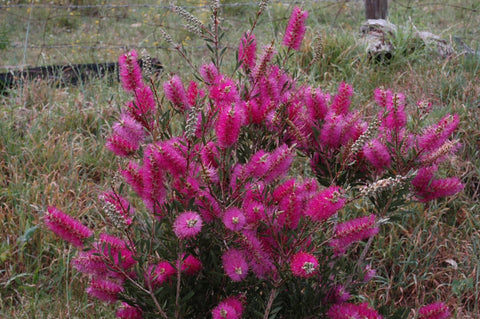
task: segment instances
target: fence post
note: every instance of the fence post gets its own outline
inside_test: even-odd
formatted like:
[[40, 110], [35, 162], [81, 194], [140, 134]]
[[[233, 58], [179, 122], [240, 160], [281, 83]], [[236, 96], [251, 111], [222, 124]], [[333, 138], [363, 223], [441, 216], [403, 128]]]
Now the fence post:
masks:
[[365, 0], [366, 18], [367, 19], [386, 19], [388, 11], [388, 0]]

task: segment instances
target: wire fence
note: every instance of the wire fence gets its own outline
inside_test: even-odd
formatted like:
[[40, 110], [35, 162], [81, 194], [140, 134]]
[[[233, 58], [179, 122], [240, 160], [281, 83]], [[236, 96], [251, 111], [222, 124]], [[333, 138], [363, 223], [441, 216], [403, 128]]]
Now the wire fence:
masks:
[[[187, 48], [202, 56], [206, 47], [200, 42], [193, 40], [193, 36], [183, 29], [181, 18], [171, 13], [171, 5], [164, 1], [151, 1], [147, 3], [91, 3], [95, 0], [79, 0], [67, 2], [59, 0], [46, 3], [38, 0], [25, 3], [2, 0], [0, 4], [0, 69], [16, 69], [34, 65], [45, 65], [57, 63], [85, 63], [110, 61], [115, 60], [118, 55], [128, 49], [147, 50], [151, 56], [169, 55], [170, 48], [163, 40], [159, 31], [159, 27], [177, 35], [177, 40]], [[329, 25], [341, 20], [340, 28], [352, 28], [364, 15], [364, 7], [363, 0], [306, 0], [304, 1], [270, 1], [266, 21], [272, 32], [278, 32], [276, 25], [286, 19], [289, 8], [295, 5], [301, 5], [312, 12], [311, 17], [317, 26], [322, 24]], [[456, 20], [456, 27], [464, 33], [459, 36], [471, 42], [478, 41], [479, 29], [475, 22], [480, 20], [480, 0], [444, 0], [440, 2], [429, 2], [417, 0], [391, 0], [389, 11], [401, 12], [410, 20], [412, 15], [433, 15], [432, 11], [425, 8], [443, 8], [442, 15], [448, 8]], [[259, 3], [249, 0], [227, 1], [219, 2], [225, 14], [228, 32], [240, 34], [248, 24], [247, 16], [253, 16]], [[210, 3], [206, 0], [195, 1], [186, 0], [179, 5], [208, 23]]]
[[[20, 4], [0, 5], [0, 9], [9, 8], [50, 8], [73, 9], [100, 8], [146, 8], [169, 9], [171, 8], [171, 5], [150, 4], [97, 4], [79, 5], [71, 4], [67, 5], [45, 4], [34, 4]], [[271, 3], [288, 5], [293, 4], [318, 3], [327, 2], [346, 2], [339, 0], [308, 0], [306, 1], [272, 1]], [[239, 2], [237, 3], [219, 3], [220, 7], [230, 7], [253, 6], [258, 6], [260, 2]], [[196, 5], [182, 5], [183, 8], [188, 9], [208, 8], [211, 6], [208, 4], [198, 4]], [[363, 1], [361, 0], [348, 0], [351, 1]]]

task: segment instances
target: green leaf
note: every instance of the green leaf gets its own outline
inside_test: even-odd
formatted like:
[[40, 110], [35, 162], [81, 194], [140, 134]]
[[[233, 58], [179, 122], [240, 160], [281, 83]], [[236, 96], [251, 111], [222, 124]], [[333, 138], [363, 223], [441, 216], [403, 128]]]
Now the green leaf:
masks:
[[210, 52], [215, 53], [215, 51], [211, 45], [207, 43], [206, 45]]

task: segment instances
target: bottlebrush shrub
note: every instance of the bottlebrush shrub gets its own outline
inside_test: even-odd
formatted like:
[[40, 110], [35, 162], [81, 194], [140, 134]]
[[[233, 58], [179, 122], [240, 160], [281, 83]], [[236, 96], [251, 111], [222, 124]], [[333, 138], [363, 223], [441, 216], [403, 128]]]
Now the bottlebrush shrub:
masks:
[[[188, 82], [175, 74], [164, 82], [162, 91], [143, 82], [134, 51], [120, 57], [120, 71], [123, 87], [134, 97], [123, 109], [105, 146], [125, 163], [119, 171], [124, 181], [99, 195], [109, 221], [108, 233], [96, 233], [56, 208], [50, 207], [44, 216], [47, 227], [80, 249], [72, 265], [90, 279], [87, 294], [107, 302], [118, 304], [117, 316], [121, 318], [258, 318], [298, 318], [327, 316], [331, 318], [381, 318], [374, 306], [356, 299], [357, 289], [376, 274], [365, 258], [372, 240], [385, 220], [400, 207], [412, 201], [426, 202], [456, 193], [464, 187], [456, 177], [437, 177], [438, 167], [458, 149], [458, 142], [450, 139], [459, 122], [457, 115], [448, 115], [431, 126], [410, 125], [404, 95], [385, 89], [375, 89], [374, 98], [379, 110], [374, 117], [366, 117], [352, 105], [353, 87], [343, 82], [336, 93], [332, 94], [305, 83], [284, 70], [291, 52], [300, 48], [308, 12], [295, 8], [285, 33], [283, 47], [268, 46], [258, 53], [253, 26], [239, 42], [239, 58], [234, 78], [221, 71], [216, 34], [180, 9], [175, 9], [188, 18], [196, 31], [213, 42], [214, 62], [199, 67], [199, 82]], [[447, 307], [440, 303], [420, 311], [424, 318], [432, 313], [448, 314]], [[125, 191], [124, 185], [130, 186], [132, 192]]]

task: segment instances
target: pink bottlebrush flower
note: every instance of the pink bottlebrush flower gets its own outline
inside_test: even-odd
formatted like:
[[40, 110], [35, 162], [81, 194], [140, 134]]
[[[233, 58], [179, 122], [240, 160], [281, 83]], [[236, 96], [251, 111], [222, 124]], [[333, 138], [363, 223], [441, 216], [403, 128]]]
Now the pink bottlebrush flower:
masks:
[[[435, 174], [439, 168], [435, 165], [432, 166], [420, 168], [412, 182], [413, 189], [417, 197], [422, 198], [431, 193], [430, 188], [431, 182], [434, 180]], [[424, 201], [427, 202], [428, 200]]]
[[[303, 101], [302, 101], [297, 98], [290, 98], [289, 101], [287, 108], [287, 116], [290, 121], [294, 124], [300, 123], [298, 122], [303, 119], [302, 116], [303, 111], [304, 113], [304, 108]], [[290, 125], [290, 129], [293, 129], [291, 123]], [[296, 138], [299, 140], [301, 139]]]
[[115, 303], [118, 299], [118, 294], [124, 291], [123, 285], [117, 280], [111, 279], [105, 279], [101, 278], [93, 277], [90, 282], [89, 286], [87, 289], [87, 293], [92, 296], [96, 298], [109, 303]]
[[265, 185], [262, 183], [246, 184], [245, 187], [246, 191], [243, 198], [242, 209], [246, 219], [247, 223], [254, 225], [260, 221], [265, 220], [266, 215], [265, 212], [265, 206], [263, 203], [263, 193], [265, 189]]
[[264, 177], [265, 182], [269, 183], [278, 178], [286, 174], [290, 167], [294, 157], [293, 150], [289, 148], [285, 143], [271, 153], [267, 160], [267, 165], [268, 169], [265, 174]]
[[309, 253], [303, 252], [297, 252], [292, 258], [290, 263], [290, 267], [293, 275], [297, 277], [305, 278], [309, 278], [313, 276], [317, 273], [318, 260], [315, 256]]
[[155, 265], [150, 265], [147, 270], [145, 274], [145, 279], [153, 288], [157, 287], [161, 285], [165, 282], [171, 279], [176, 273], [175, 269], [170, 263], [166, 261], [162, 261]]
[[197, 198], [196, 197], [200, 191], [200, 184], [199, 182], [196, 178], [189, 176], [185, 179], [181, 178], [175, 180], [173, 184], [174, 187], [181, 195], [182, 200], [188, 201], [192, 199]]
[[251, 158], [250, 161], [245, 164], [246, 169], [248, 173], [246, 174], [249, 176], [256, 178], [260, 178], [267, 172], [268, 168], [268, 159], [270, 155], [270, 154], [262, 150], [258, 150]]
[[304, 95], [304, 99], [310, 119], [314, 122], [324, 119], [327, 113], [328, 108], [327, 103], [327, 95], [322, 92], [320, 88], [314, 89], [309, 87], [305, 90]]
[[277, 67], [272, 67], [269, 71], [268, 76], [260, 78], [259, 85], [259, 92], [260, 96], [263, 101], [268, 101], [277, 105], [281, 102], [281, 96], [282, 90], [284, 83], [280, 82], [281, 78], [279, 75], [280, 71]]
[[272, 196], [275, 201], [279, 202], [284, 198], [295, 192], [296, 187], [297, 189], [296, 180], [293, 178], [288, 180], [277, 186], [273, 192]]
[[199, 92], [197, 83], [191, 80], [187, 89], [187, 99], [190, 106], [192, 106], [196, 105], [197, 97], [198, 97], [200, 92]]
[[237, 85], [235, 81], [229, 78], [225, 77], [218, 77], [217, 83], [209, 88], [209, 97], [214, 101], [217, 108], [220, 111], [227, 107], [231, 106], [233, 104], [237, 104], [240, 100], [239, 91], [238, 93]]
[[67, 241], [75, 246], [80, 248], [83, 247], [83, 241], [87, 238], [91, 237], [93, 234], [92, 230], [82, 224], [81, 222], [66, 214], [57, 208], [50, 205], [45, 213], [44, 218], [44, 222], [47, 227], [56, 234], [63, 239]]
[[236, 249], [231, 248], [225, 252], [222, 256], [222, 262], [225, 272], [232, 281], [240, 281], [246, 278], [248, 274], [249, 268], [244, 254], [240, 251]]
[[257, 124], [257, 125], [261, 124], [266, 120], [268, 113], [272, 111], [275, 107], [274, 103], [268, 99], [252, 99], [247, 101], [245, 105], [245, 109], [247, 124]]
[[258, 60], [253, 73], [253, 78], [256, 80], [260, 79], [260, 77], [264, 76], [267, 72], [267, 67], [273, 58], [276, 52], [275, 51], [273, 45], [268, 45], [270, 46], [265, 47], [261, 56], [259, 60]]
[[256, 61], [256, 38], [254, 34], [248, 32], [244, 34], [244, 35], [240, 41], [239, 45], [238, 54], [238, 60], [242, 67], [247, 70], [251, 70], [255, 67]]
[[254, 200], [247, 200], [249, 201], [244, 201], [243, 206], [243, 210], [245, 214], [246, 219], [246, 223], [249, 224], [254, 225], [261, 221], [265, 219], [265, 206], [261, 202]]
[[242, 296], [234, 297], [232, 296], [228, 298], [224, 300], [223, 299], [223, 303], [228, 305], [235, 309], [235, 310], [240, 317], [243, 313], [244, 309], [244, 305], [241, 299], [243, 299], [243, 297]]
[[391, 163], [391, 158], [388, 150], [386, 146], [381, 142], [377, 139], [373, 139], [365, 144], [363, 148], [363, 154], [368, 161], [378, 170], [384, 169], [389, 167]]
[[145, 85], [144, 87], [140, 87], [136, 89], [135, 94], [135, 100], [136, 112], [135, 112], [138, 117], [144, 117], [149, 115], [156, 110], [156, 106], [155, 97], [150, 87]]
[[457, 114], [453, 115], [448, 115], [441, 119], [437, 124], [430, 126], [424, 130], [423, 134], [418, 137], [419, 149], [426, 151], [432, 151], [438, 149], [451, 135], [456, 129], [459, 123], [459, 118]]
[[176, 177], [182, 176], [186, 173], [187, 163], [187, 158], [186, 160], [182, 147], [181, 142], [174, 140], [167, 141], [161, 141], [156, 144], [152, 144], [152, 149], [153, 155], [158, 165]]
[[297, 117], [288, 124], [289, 126], [287, 130], [286, 139], [290, 143], [296, 143], [298, 149], [307, 153], [311, 150], [313, 141], [314, 133], [313, 125], [312, 120], [306, 112], [300, 111]]
[[221, 302], [217, 307], [212, 310], [212, 319], [241, 319], [244, 309], [244, 307], [241, 301], [234, 297], [231, 297]]
[[122, 113], [119, 121], [113, 124], [113, 133], [121, 137], [125, 140], [134, 145], [138, 147], [138, 144], [142, 142], [144, 137], [144, 133], [142, 125], [134, 119], [128, 114]]
[[103, 253], [108, 262], [121, 267], [125, 270], [133, 266], [136, 262], [133, 257], [134, 253], [128, 248], [124, 240], [114, 236], [103, 233], [100, 235], [98, 240], [95, 244], [96, 248]]
[[442, 197], [450, 196], [455, 194], [463, 190], [464, 186], [458, 178], [454, 177], [438, 179], [435, 178], [435, 173], [437, 169], [436, 165], [419, 169], [416, 176], [412, 181], [412, 184], [415, 195], [419, 201], [426, 202]]
[[139, 145], [137, 144], [133, 144], [133, 143], [118, 135], [115, 134], [107, 138], [106, 144], [105, 147], [118, 156], [123, 157], [127, 157], [133, 154], [138, 149]]
[[299, 187], [301, 190], [301, 196], [302, 200], [304, 203], [304, 215], [306, 212], [307, 206], [309, 201], [316, 196], [319, 191], [319, 185], [316, 179], [314, 178], [308, 178], [303, 181], [303, 182]]
[[135, 98], [134, 102], [127, 104], [128, 110], [131, 115], [148, 130], [151, 131], [153, 124], [153, 115], [156, 109], [156, 104], [154, 94], [149, 86], [143, 86], [145, 87], [140, 87], [135, 90]]
[[405, 112], [405, 95], [398, 93], [392, 95], [391, 99], [393, 100], [389, 103], [385, 110], [381, 110], [380, 116], [382, 120], [382, 128], [387, 131], [389, 130], [393, 130], [397, 132], [403, 128], [404, 128], [407, 122], [407, 116]]
[[125, 302], [122, 302], [122, 305], [117, 309], [116, 314], [115, 312], [117, 318], [126, 319], [143, 319], [142, 310], [137, 306], [132, 306]]
[[266, 215], [265, 210], [265, 206], [263, 203], [265, 185], [260, 182], [258, 183], [249, 183], [245, 185], [245, 194], [243, 198], [242, 209], [245, 215], [247, 224], [256, 224], [260, 221], [265, 220]]
[[380, 88], [376, 88], [374, 91], [374, 98], [376, 103], [381, 107], [385, 109], [392, 109], [393, 107], [393, 94], [391, 90], [390, 89], [386, 90]]
[[299, 50], [306, 30], [305, 23], [308, 16], [308, 11], [302, 11], [302, 9], [298, 7], [295, 7], [292, 12], [291, 16], [286, 29], [282, 44], [291, 49], [295, 50]]
[[206, 191], [203, 191], [198, 194], [195, 201], [195, 204], [204, 222], [209, 223], [213, 221], [217, 217], [221, 216], [221, 209], [220, 205], [214, 197]]
[[336, 304], [331, 307], [327, 313], [328, 318], [333, 319], [382, 319], [383, 317], [375, 310], [369, 307], [367, 302], [361, 304], [355, 305], [357, 304], [346, 303]]
[[357, 113], [347, 113], [344, 117], [341, 130], [340, 143], [342, 145], [346, 145], [350, 143], [350, 141], [354, 141], [358, 139], [365, 131], [369, 125], [367, 123], [360, 119], [360, 115]]
[[264, 183], [260, 181], [259, 182], [249, 183], [245, 185], [246, 192], [244, 198], [244, 203], [251, 200], [261, 202], [263, 201], [265, 194], [265, 183]]
[[338, 285], [334, 287], [328, 292], [326, 299], [328, 303], [339, 304], [341, 304], [345, 302], [350, 298], [350, 294], [345, 288], [343, 285]]
[[137, 61], [138, 54], [134, 49], [128, 53], [120, 56], [119, 59], [119, 72], [121, 80], [123, 87], [126, 92], [134, 92], [138, 88], [144, 86], [142, 78], [142, 73]]
[[368, 282], [372, 279], [377, 275], [377, 273], [376, 269], [372, 268], [371, 265], [367, 265], [364, 270], [364, 275], [363, 282]]
[[174, 75], [167, 81], [163, 85], [164, 93], [166, 98], [172, 103], [174, 107], [183, 112], [183, 111], [187, 110], [190, 106], [188, 102], [188, 99], [186, 91], [181, 79], [178, 75]]
[[208, 142], [202, 149], [200, 152], [200, 157], [204, 166], [216, 168], [218, 167], [218, 162], [220, 159], [220, 155], [215, 143], [213, 142]]
[[436, 198], [444, 197], [454, 195], [458, 193], [463, 190], [465, 185], [456, 177], [452, 177], [448, 178], [437, 179], [433, 180], [429, 186], [429, 188], [425, 190], [427, 193], [419, 193], [418, 195], [422, 196], [422, 201], [435, 199]]
[[361, 217], [341, 223], [336, 225], [334, 232], [333, 239], [330, 240], [329, 245], [334, 248], [337, 255], [343, 254], [350, 245], [354, 243], [368, 238], [377, 234], [380, 228], [376, 227], [375, 219], [375, 215], [372, 215]]
[[105, 275], [108, 271], [107, 265], [101, 253], [95, 249], [85, 251], [80, 251], [77, 255], [72, 261], [73, 267], [78, 270], [78, 271], [87, 275]]
[[135, 101], [131, 101], [126, 104], [126, 108], [125, 112], [136, 121], [143, 127], [148, 131], [151, 132], [153, 128], [154, 121], [151, 112], [147, 114], [141, 114], [138, 108], [135, 103], [137, 103]]
[[246, 222], [246, 220], [245, 216], [241, 210], [235, 207], [230, 207], [232, 208], [227, 209], [224, 214], [222, 219], [224, 224], [226, 228], [232, 231], [240, 231], [244, 226]]
[[243, 251], [244, 253], [250, 268], [255, 275], [260, 278], [264, 278], [268, 275], [273, 273], [275, 269], [271, 256], [267, 253], [263, 246], [262, 242], [258, 239], [254, 231], [247, 230], [243, 230], [241, 234], [241, 238], [239, 239], [239, 243], [244, 249]]
[[182, 262], [181, 271], [183, 272], [187, 275], [194, 275], [198, 273], [202, 270], [203, 266], [200, 260], [192, 255], [188, 255]]
[[203, 79], [207, 84], [207, 85], [211, 85], [216, 84], [219, 78], [219, 72], [217, 68], [213, 63], [208, 63], [210, 64], [205, 64], [201, 66], [199, 72]]
[[345, 115], [349, 110], [351, 103], [351, 98], [353, 95], [353, 87], [343, 82], [342, 82], [339, 87], [337, 93], [334, 98], [330, 107], [335, 113], [335, 114], [340, 115], [340, 114]]
[[233, 104], [229, 107], [226, 107], [219, 115], [217, 124], [215, 129], [217, 137], [217, 142], [219, 146], [224, 149], [229, 147], [235, 144], [238, 139], [240, 132], [241, 127], [244, 119], [244, 115], [243, 108], [238, 104]]
[[132, 217], [135, 213], [135, 209], [125, 198], [118, 194], [112, 191], [102, 193], [98, 198], [103, 201], [109, 206], [106, 208], [116, 213], [121, 219], [125, 225], [130, 225], [132, 222]]
[[153, 147], [147, 147], [144, 153], [143, 167], [141, 171], [143, 183], [142, 198], [148, 209], [153, 213], [157, 215], [161, 214], [160, 207], [164, 202], [166, 197], [166, 190], [164, 184], [164, 175], [163, 168], [156, 159]]
[[97, 243], [99, 247], [97, 248], [101, 248], [103, 247], [108, 249], [104, 250], [108, 252], [109, 248], [112, 251], [116, 251], [118, 252], [119, 250], [126, 249], [126, 245], [125, 241], [115, 236], [104, 233], [101, 233], [97, 242]]
[[451, 315], [449, 308], [442, 302], [437, 302], [421, 307], [418, 312], [419, 314], [419, 319], [446, 319], [450, 317]]
[[332, 112], [330, 112], [326, 115], [324, 124], [321, 129], [319, 138], [321, 145], [330, 148], [338, 148], [341, 144], [341, 138], [344, 121], [344, 115], [338, 115]]
[[[409, 152], [415, 147], [416, 140], [416, 136], [410, 132], [407, 132], [406, 129], [402, 129], [398, 134], [398, 140], [401, 141], [401, 145], [400, 152], [402, 156], [407, 157]], [[389, 137], [389, 141], [391, 144], [393, 140]]]
[[299, 222], [304, 210], [301, 191], [296, 184], [294, 187], [288, 192], [286, 192], [284, 197], [279, 200], [278, 207], [280, 214], [276, 216], [275, 221], [277, 225], [281, 227], [285, 226], [289, 229], [297, 229]]
[[190, 211], [188, 211], [180, 214], [176, 219], [173, 225], [174, 232], [178, 238], [183, 239], [193, 237], [197, 235], [200, 232], [203, 225], [202, 219], [198, 213]]
[[268, 65], [268, 67], [264, 73], [260, 74], [257, 79], [259, 85], [254, 88], [250, 95], [257, 99], [257, 98], [264, 103], [270, 101], [269, 104], [274, 104], [275, 108], [281, 103], [287, 103], [289, 97], [295, 97], [298, 95], [291, 95], [291, 93], [294, 88], [295, 82], [291, 79], [287, 73], [275, 65]]
[[235, 165], [232, 170], [230, 178], [230, 187], [234, 192], [238, 190], [237, 188], [239, 185], [241, 186], [251, 177], [246, 166], [241, 164], [235, 164]]
[[217, 307], [212, 310], [212, 318], [215, 319], [238, 319], [242, 317], [237, 315], [237, 313], [233, 307], [227, 304], [220, 303]]
[[307, 204], [305, 215], [308, 216], [313, 220], [317, 222], [321, 222], [326, 220], [341, 209], [342, 209], [345, 204], [346, 200], [343, 196], [343, 189], [339, 187], [335, 186], [331, 186], [326, 189], [319, 192], [310, 199]]
[[136, 162], [130, 161], [128, 164], [126, 169], [122, 170], [121, 169], [121, 174], [124, 178], [126, 182], [130, 185], [137, 195], [141, 197], [143, 196], [143, 191], [144, 185], [143, 176], [141, 168]]

